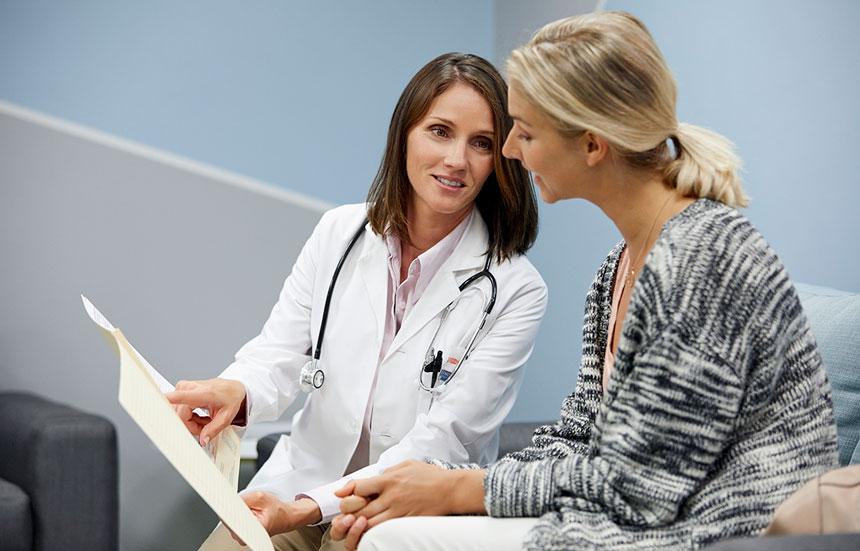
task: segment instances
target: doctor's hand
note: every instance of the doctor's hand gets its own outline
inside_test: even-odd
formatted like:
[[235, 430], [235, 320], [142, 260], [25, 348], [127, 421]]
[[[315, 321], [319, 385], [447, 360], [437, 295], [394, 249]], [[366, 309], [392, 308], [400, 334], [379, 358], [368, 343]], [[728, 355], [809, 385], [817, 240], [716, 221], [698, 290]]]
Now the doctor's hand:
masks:
[[[321, 520], [321, 512], [316, 502], [309, 498], [303, 498], [290, 502], [283, 502], [273, 495], [258, 491], [240, 495], [246, 504], [270, 536], [293, 530], [299, 527], [316, 523]], [[234, 539], [240, 543], [242, 542], [231, 532]]]
[[[244, 414], [244, 405], [246, 397], [246, 391], [244, 385], [237, 381], [216, 378], [207, 380], [193, 381], [180, 381], [176, 386], [176, 390], [165, 395], [183, 422], [191, 433], [198, 437], [201, 445], [205, 445], [225, 428], [231, 424], [240, 411]], [[196, 408], [204, 408], [208, 410], [211, 417], [201, 417], [192, 411]]]

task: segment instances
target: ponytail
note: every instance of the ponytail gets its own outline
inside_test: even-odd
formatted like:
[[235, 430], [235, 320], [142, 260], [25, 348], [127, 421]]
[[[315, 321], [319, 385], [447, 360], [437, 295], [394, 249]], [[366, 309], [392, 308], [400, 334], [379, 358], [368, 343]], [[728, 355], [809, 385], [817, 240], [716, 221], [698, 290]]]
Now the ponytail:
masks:
[[724, 137], [707, 129], [684, 123], [680, 123], [672, 140], [677, 152], [676, 158], [667, 165], [664, 171], [665, 180], [686, 196], [713, 199], [735, 208], [748, 206], [749, 200], [743, 189], [739, 174], [741, 167], [741, 161], [732, 143]]

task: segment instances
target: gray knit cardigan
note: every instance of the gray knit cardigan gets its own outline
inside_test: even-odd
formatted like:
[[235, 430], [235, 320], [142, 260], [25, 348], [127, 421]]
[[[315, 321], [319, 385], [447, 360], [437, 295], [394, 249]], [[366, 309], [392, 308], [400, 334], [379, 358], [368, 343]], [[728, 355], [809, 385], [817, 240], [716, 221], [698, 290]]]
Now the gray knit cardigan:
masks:
[[530, 447], [509, 455], [489, 467], [484, 483], [486, 510], [494, 517], [541, 517], [524, 542], [527, 549], [691, 549], [734, 536], [757, 534], [767, 525], [776, 506], [812, 476], [837, 465], [836, 436], [830, 389], [816, 345], [794, 288], [782, 264], [751, 223], [736, 210], [702, 198], [666, 223], [633, 289], [606, 395], [601, 384], [613, 283], [623, 242], [613, 249], [600, 268], [586, 299], [581, 366], [575, 391], [563, 401], [560, 421], [537, 429]]

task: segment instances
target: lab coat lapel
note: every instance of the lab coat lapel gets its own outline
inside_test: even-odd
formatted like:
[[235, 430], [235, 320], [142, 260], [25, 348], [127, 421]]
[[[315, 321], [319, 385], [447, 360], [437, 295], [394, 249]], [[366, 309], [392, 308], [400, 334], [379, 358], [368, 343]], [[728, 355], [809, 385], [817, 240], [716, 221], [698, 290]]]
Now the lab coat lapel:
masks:
[[366, 228], [366, 237], [358, 265], [358, 270], [365, 286], [370, 306], [374, 314], [377, 330], [377, 339], [380, 346], [383, 337], [386, 314], [388, 285], [388, 253], [387, 248], [382, 237], [375, 235], [368, 224]]
[[386, 359], [404, 343], [418, 332], [429, 322], [438, 316], [459, 294], [458, 279], [462, 281], [465, 277], [458, 277], [464, 271], [474, 272], [480, 269], [485, 261], [488, 233], [480, 213], [476, 210], [466, 231], [456, 249], [442, 265], [418, 301], [405, 318], [386, 355]]

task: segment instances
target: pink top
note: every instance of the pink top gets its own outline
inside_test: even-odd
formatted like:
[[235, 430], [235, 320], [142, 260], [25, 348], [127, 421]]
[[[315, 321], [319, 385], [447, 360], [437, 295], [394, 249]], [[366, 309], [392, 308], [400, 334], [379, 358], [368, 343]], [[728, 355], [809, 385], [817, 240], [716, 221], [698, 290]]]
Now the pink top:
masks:
[[616, 272], [607, 333], [607, 344], [605, 352], [604, 365], [602, 375], [602, 383], [604, 394], [607, 390], [610, 375], [614, 366], [615, 356], [612, 352], [614, 333], [618, 310], [622, 293], [628, 278], [630, 262], [627, 253], [627, 248], [625, 247], [621, 254]]
[[[388, 263], [389, 271], [386, 316], [383, 337], [377, 364], [381, 363], [401, 326], [403, 321], [417, 302], [441, 266], [454, 251], [469, 225], [474, 213], [474, 209], [457, 227], [432, 247], [420, 255], [411, 262], [405, 280], [400, 282], [401, 253], [401, 240], [396, 235], [385, 235], [385, 242], [389, 252]], [[376, 384], [375, 372], [366, 410], [359, 442], [344, 474], [349, 474], [369, 465], [369, 451], [370, 431], [373, 409], [373, 400]]]

